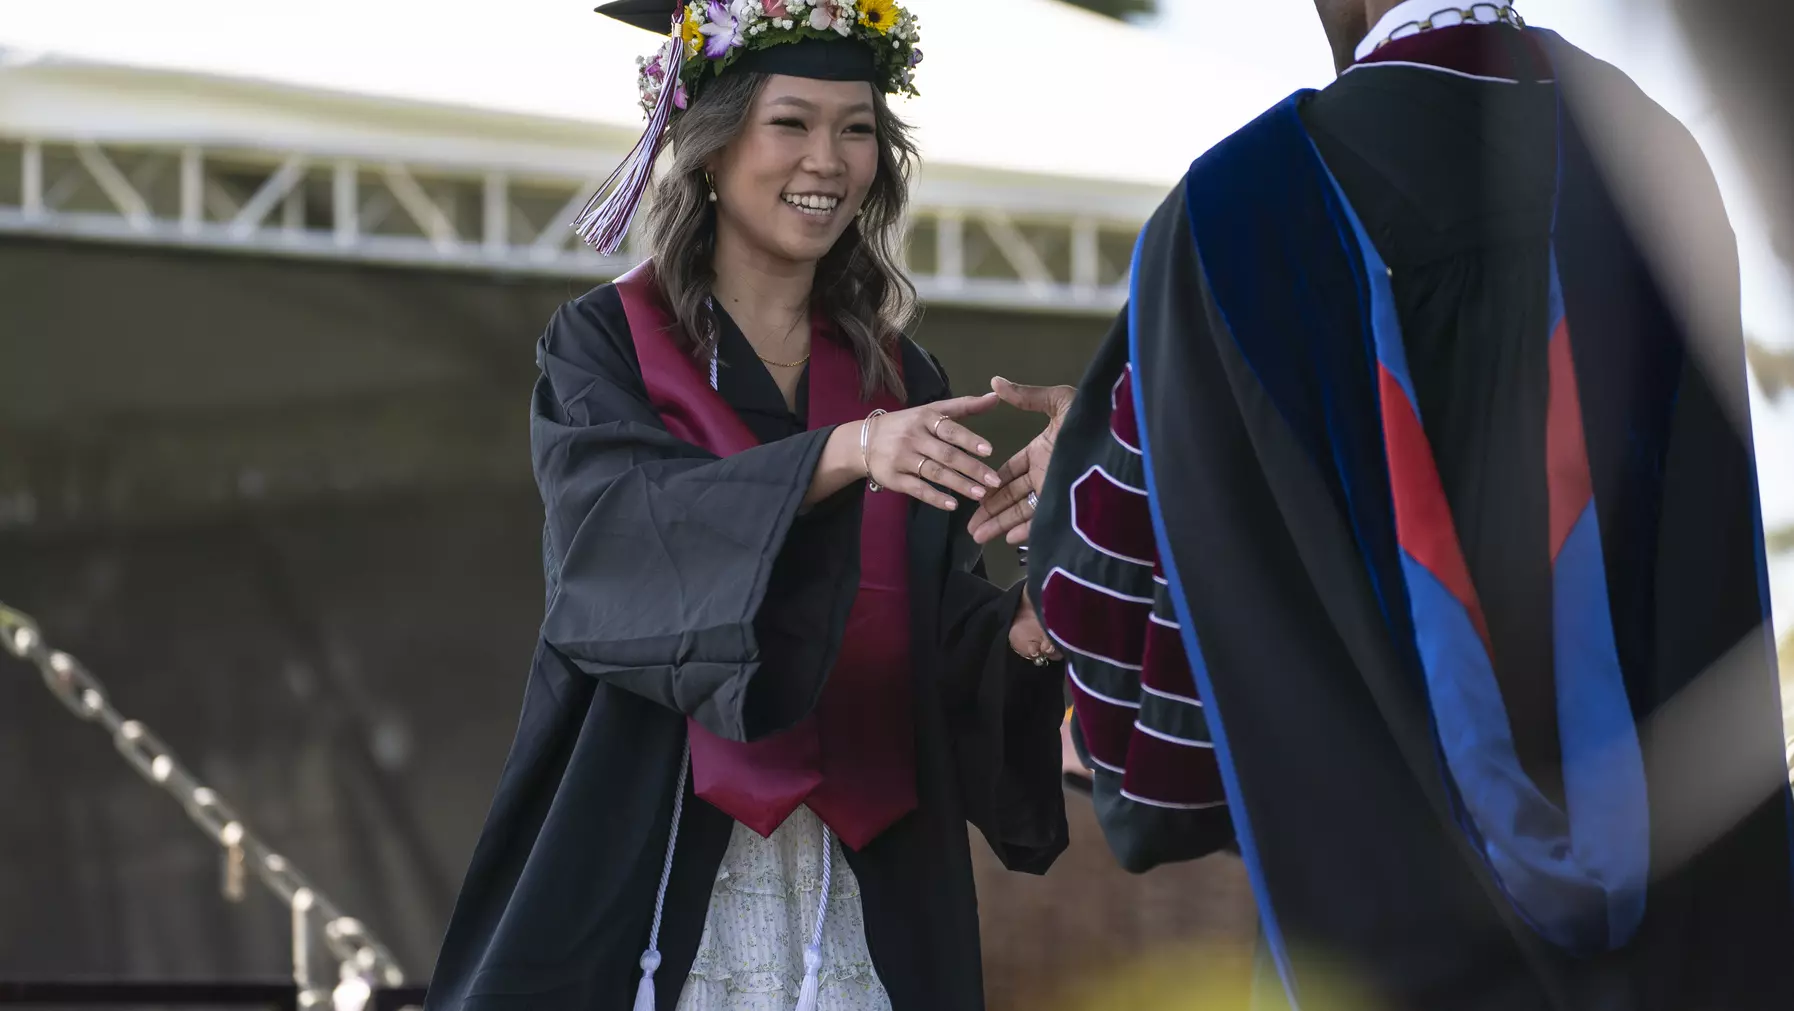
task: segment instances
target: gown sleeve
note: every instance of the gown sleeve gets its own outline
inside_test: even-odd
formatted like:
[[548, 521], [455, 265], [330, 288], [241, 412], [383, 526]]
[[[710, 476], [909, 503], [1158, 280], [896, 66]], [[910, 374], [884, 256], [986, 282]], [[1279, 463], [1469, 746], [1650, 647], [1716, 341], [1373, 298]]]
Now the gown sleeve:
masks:
[[1052, 667], [1041, 668], [1012, 652], [1007, 636], [1024, 588], [1020, 582], [1005, 591], [985, 581], [981, 564], [972, 570], [951, 572], [943, 599], [945, 668], [964, 690], [950, 718], [955, 720], [954, 744], [968, 821], [978, 830], [1007, 869], [1043, 875], [1068, 843], [1060, 768], [1060, 725], [1063, 713], [1061, 681]]
[[[951, 740], [967, 821], [979, 831], [1005, 868], [1043, 875], [1069, 843], [1060, 766], [1063, 697], [1058, 665], [1039, 667], [1012, 651], [1007, 637], [1026, 587], [1020, 582], [1006, 589], [989, 583], [979, 549], [966, 528], [975, 503], [963, 500], [959, 511], [945, 518], [947, 562], [939, 615], [939, 668]], [[943, 369], [929, 358], [941, 386], [925, 394], [924, 401], [951, 397]]]
[[531, 408], [532, 459], [546, 514], [544, 559], [549, 595], [542, 639], [586, 674], [683, 714], [727, 740], [754, 740], [794, 725], [813, 708], [835, 657], [858, 580], [859, 493], [851, 488], [800, 517], [800, 507], [831, 429], [818, 429], [722, 458], [670, 435], [647, 399], [622, 313], [607, 310], [600, 290], [561, 308], [538, 344], [539, 378]]
[[1123, 867], [1138, 874], [1164, 863], [1198, 858], [1230, 844], [1233, 834], [1212, 741], [1158, 556], [1135, 417], [1124, 311], [1086, 375], [1060, 436], [1032, 530], [1033, 587], [1045, 628], [1066, 656], [1074, 711], [1073, 737], [1081, 758], [1093, 769], [1092, 800], [1105, 837]]

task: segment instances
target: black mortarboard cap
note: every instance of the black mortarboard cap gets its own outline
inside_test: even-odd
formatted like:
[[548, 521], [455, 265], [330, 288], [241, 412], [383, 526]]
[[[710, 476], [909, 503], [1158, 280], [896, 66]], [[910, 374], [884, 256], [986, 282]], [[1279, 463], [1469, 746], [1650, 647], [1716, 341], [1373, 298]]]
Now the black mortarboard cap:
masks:
[[595, 11], [627, 24], [662, 35], [666, 35], [675, 15], [684, 5], [680, 0], [617, 0], [598, 6]]
[[[879, 82], [879, 77], [871, 48], [862, 42], [844, 38], [840, 40], [808, 38], [799, 41], [743, 51], [730, 64], [729, 71], [774, 74], [822, 80]], [[663, 35], [667, 34], [675, 16], [684, 5], [680, 0], [615, 0], [595, 8], [597, 12], [629, 25]]]

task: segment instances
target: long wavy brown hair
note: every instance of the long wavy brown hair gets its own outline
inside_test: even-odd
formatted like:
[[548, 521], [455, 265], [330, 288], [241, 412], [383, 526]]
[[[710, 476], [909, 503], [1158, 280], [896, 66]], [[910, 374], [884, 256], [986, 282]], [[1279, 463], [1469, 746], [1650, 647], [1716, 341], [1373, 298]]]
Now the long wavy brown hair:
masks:
[[[915, 289], [901, 268], [902, 227], [916, 150], [908, 128], [874, 89], [875, 124], [879, 145], [879, 166], [859, 214], [818, 264], [811, 295], [811, 309], [823, 312], [852, 346], [859, 368], [863, 398], [882, 391], [904, 399], [904, 385], [894, 345], [916, 308]], [[647, 232], [657, 281], [684, 333], [680, 335], [696, 359], [708, 361], [715, 349], [717, 318], [710, 302], [715, 279], [714, 256], [717, 222], [704, 169], [708, 161], [741, 134], [768, 75], [747, 72], [725, 75], [713, 81], [671, 127], [672, 162], [669, 171], [654, 185]]]

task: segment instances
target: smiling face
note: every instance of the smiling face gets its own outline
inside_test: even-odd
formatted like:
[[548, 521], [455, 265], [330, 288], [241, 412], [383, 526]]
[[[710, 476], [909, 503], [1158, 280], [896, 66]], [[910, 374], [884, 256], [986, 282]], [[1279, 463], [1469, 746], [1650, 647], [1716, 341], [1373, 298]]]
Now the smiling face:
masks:
[[758, 94], [741, 133], [711, 161], [709, 168], [717, 195], [717, 228], [757, 253], [794, 263], [815, 263], [833, 247], [859, 210], [878, 173], [879, 151], [872, 86], [866, 83], [829, 81], [772, 75]]

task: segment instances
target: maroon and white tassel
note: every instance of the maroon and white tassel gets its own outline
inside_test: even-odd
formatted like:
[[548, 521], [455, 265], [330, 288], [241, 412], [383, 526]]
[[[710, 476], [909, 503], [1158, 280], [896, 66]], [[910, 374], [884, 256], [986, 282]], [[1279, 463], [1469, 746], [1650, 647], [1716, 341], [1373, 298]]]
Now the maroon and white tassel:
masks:
[[675, 23], [674, 32], [657, 58], [664, 70], [660, 92], [650, 114], [645, 132], [630, 152], [587, 202], [572, 226], [582, 241], [605, 256], [613, 255], [621, 246], [651, 179], [654, 166], [666, 142], [676, 97], [682, 91], [681, 74], [686, 50]]

